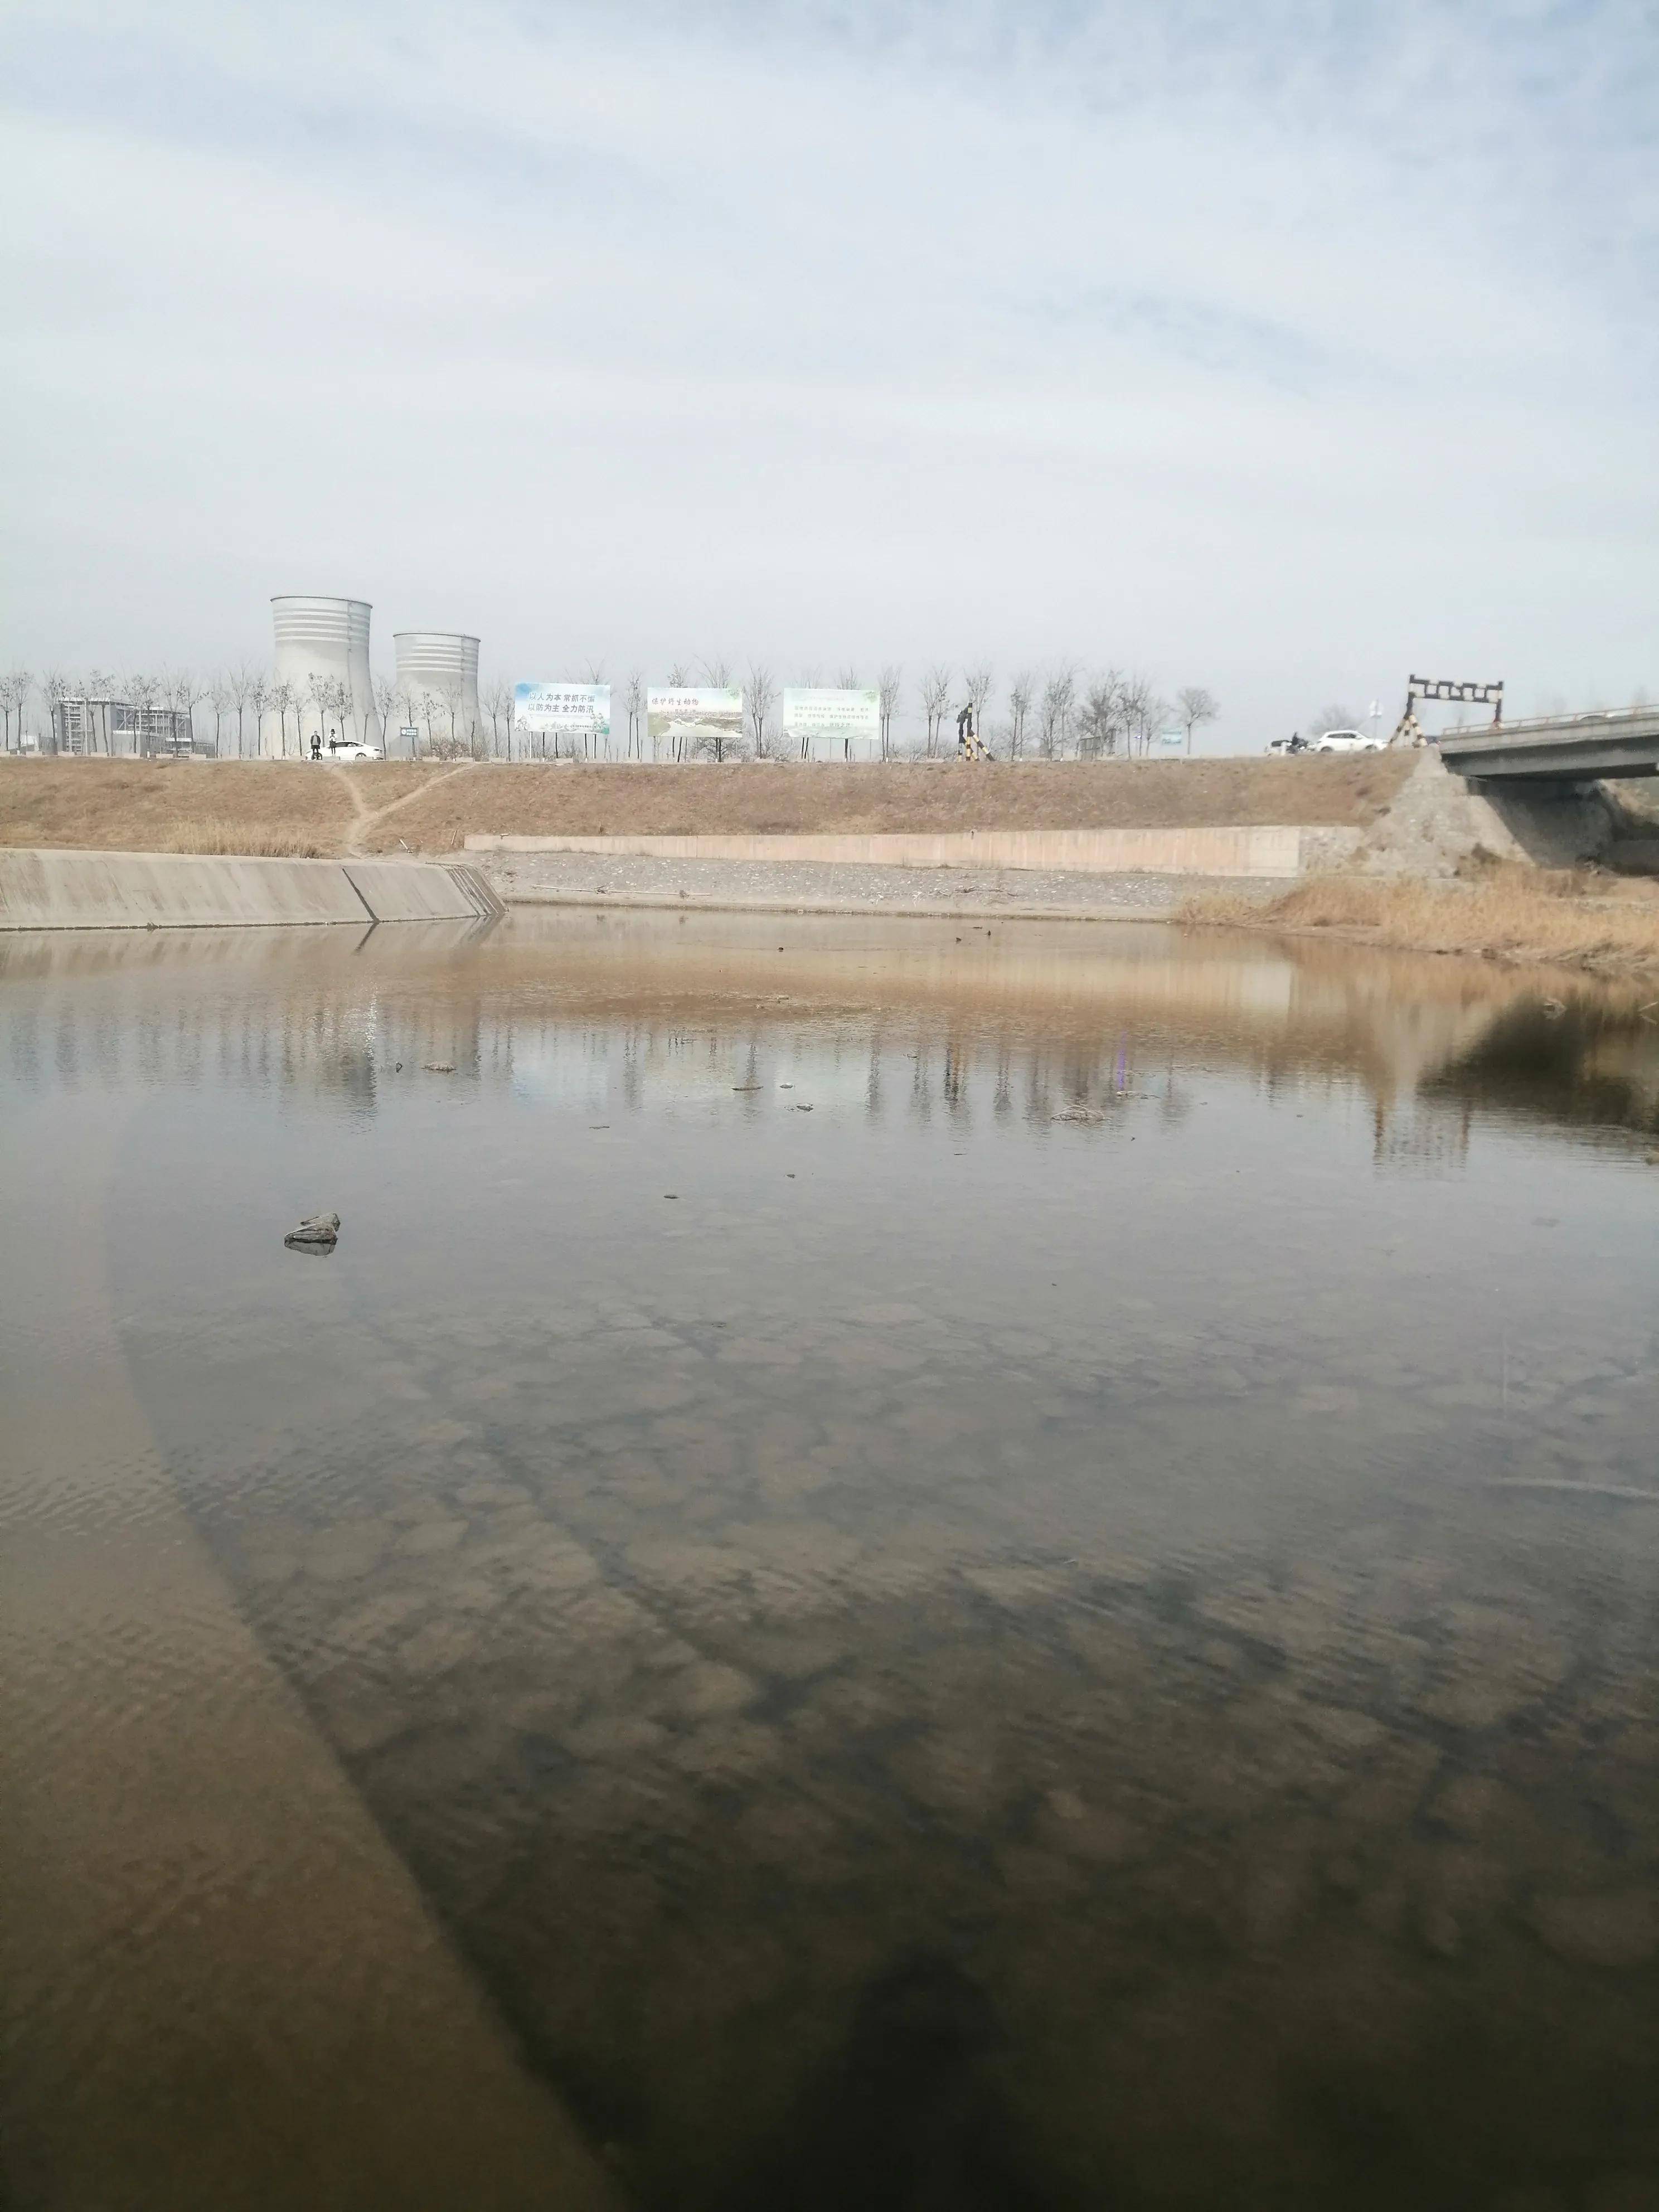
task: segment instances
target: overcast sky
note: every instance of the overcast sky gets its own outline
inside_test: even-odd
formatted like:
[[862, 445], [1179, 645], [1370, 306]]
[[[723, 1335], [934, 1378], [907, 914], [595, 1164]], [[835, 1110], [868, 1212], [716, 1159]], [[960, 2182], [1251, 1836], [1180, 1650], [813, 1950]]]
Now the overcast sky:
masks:
[[1407, 672], [1508, 680], [1515, 703], [1620, 703], [1659, 683], [1659, 20], [1654, 1], [1224, 1], [952, 0], [444, 6], [5, 0], [0, 9], [0, 435], [5, 439], [0, 661], [78, 672], [270, 657], [271, 593], [337, 591], [373, 600], [376, 664], [391, 667], [392, 629], [430, 625], [481, 633], [485, 676], [665, 675], [672, 659], [764, 657], [783, 678], [900, 661], [1117, 664], [1221, 697], [1213, 747], [1253, 749], [1338, 700], [1397, 714]]

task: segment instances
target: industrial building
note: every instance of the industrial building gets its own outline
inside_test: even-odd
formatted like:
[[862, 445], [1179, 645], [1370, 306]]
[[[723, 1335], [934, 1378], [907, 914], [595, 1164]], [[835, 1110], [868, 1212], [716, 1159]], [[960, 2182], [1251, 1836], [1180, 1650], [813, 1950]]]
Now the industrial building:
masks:
[[465, 634], [422, 630], [394, 633], [397, 691], [410, 725], [422, 729], [428, 739], [450, 739], [471, 745], [481, 732], [483, 722], [477, 685], [480, 638]]
[[[276, 682], [289, 686], [302, 745], [313, 732], [325, 740], [331, 732], [378, 743], [383, 735], [375, 707], [369, 660], [371, 604], [351, 599], [308, 595], [278, 595], [272, 598]], [[278, 719], [285, 725], [286, 711]]]
[[137, 705], [109, 697], [79, 696], [55, 698], [51, 703], [51, 750], [62, 754], [88, 756], [101, 754], [114, 757], [189, 753], [194, 743], [191, 715], [182, 709]]

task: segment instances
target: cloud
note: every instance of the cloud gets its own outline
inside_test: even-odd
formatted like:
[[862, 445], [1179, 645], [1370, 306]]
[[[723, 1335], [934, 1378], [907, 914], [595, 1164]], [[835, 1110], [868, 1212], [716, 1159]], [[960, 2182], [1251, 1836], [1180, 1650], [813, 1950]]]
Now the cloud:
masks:
[[1198, 5], [595, 6], [92, 8], [15, 8], [0, 35], [12, 217], [0, 267], [0, 347], [14, 501], [0, 650], [40, 664], [220, 658], [262, 652], [271, 591], [347, 588], [377, 600], [377, 634], [428, 622], [477, 629], [498, 672], [551, 674], [598, 655], [650, 665], [714, 644], [778, 661], [1056, 655], [1147, 665], [1160, 682], [1207, 681], [1230, 710], [1211, 742], [1257, 741], [1326, 693], [1389, 691], [1428, 653], [1550, 692], [1651, 684], [1659, 443], [1653, 422], [1659, 36], [1644, 6]]

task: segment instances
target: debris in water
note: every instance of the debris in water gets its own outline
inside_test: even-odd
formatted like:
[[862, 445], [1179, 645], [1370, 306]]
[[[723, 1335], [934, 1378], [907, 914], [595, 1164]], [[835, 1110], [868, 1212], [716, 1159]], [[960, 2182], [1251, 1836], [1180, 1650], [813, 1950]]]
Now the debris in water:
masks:
[[337, 1243], [342, 1218], [334, 1212], [305, 1218], [284, 1239], [285, 1246], [293, 1249], [319, 1250], [331, 1250]]
[[455, 1072], [454, 1063], [424, 1063], [425, 1072], [448, 1073]]

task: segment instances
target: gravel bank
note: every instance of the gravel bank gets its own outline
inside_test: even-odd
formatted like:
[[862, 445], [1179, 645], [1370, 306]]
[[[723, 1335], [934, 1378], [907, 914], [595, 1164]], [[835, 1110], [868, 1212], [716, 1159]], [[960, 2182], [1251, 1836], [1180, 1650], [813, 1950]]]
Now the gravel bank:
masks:
[[[1069, 872], [914, 869], [867, 866], [678, 860], [647, 856], [570, 854], [475, 854], [480, 871], [507, 903], [692, 907], [800, 912], [884, 912], [936, 915], [969, 911], [1005, 918], [1168, 919], [1198, 890], [1214, 888], [1213, 879], [1150, 874], [1085, 875]], [[1291, 887], [1277, 878], [1243, 881], [1228, 886], [1230, 899], [1268, 901]]]

